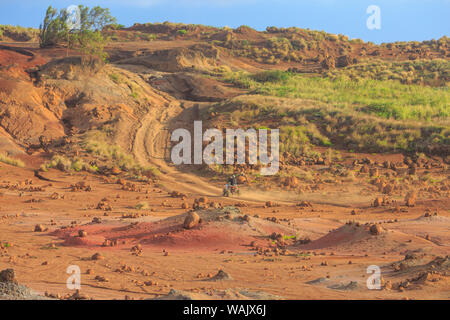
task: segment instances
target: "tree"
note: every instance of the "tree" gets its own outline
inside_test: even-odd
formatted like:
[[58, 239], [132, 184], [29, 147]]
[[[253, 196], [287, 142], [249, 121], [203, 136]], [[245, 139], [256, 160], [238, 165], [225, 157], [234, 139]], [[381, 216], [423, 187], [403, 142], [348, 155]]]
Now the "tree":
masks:
[[43, 23], [39, 27], [40, 31], [39, 36], [40, 43], [40, 47], [48, 47], [57, 45], [64, 41], [64, 39], [67, 39], [68, 29], [67, 22], [68, 15], [66, 10], [60, 10], [59, 15], [56, 8], [49, 6], [46, 13]]
[[82, 5], [79, 5], [80, 15], [80, 31], [84, 31], [88, 30], [95, 31], [101, 31], [105, 26], [116, 23], [116, 18], [112, 17], [108, 8], [101, 8], [99, 5], [91, 9]]
[[68, 24], [69, 14], [68, 10], [63, 9], [58, 12], [56, 8], [48, 7], [43, 23], [40, 26], [40, 47], [48, 47], [65, 44], [68, 48], [77, 48], [84, 54], [94, 55], [104, 59], [107, 57], [103, 50], [108, 40], [103, 36], [102, 31], [105, 26], [116, 23], [116, 19], [112, 17], [108, 8], [102, 8], [98, 6], [91, 9], [80, 4], [78, 7], [79, 14], [76, 29], [70, 29]]

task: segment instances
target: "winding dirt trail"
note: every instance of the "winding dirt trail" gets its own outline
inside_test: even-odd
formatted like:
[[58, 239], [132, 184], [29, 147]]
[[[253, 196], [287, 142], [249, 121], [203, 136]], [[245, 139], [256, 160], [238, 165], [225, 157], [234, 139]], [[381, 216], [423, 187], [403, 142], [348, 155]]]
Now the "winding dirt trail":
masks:
[[[213, 185], [205, 179], [191, 173], [182, 172], [173, 165], [167, 162], [168, 146], [170, 142], [170, 132], [177, 127], [181, 127], [189, 128], [192, 124], [196, 117], [195, 107], [196, 103], [189, 101], [174, 101], [167, 104], [166, 108], [161, 108], [152, 110], [142, 119], [140, 128], [137, 130], [132, 150], [134, 155], [140, 164], [145, 166], [150, 165], [158, 168], [161, 172], [160, 179], [165, 188], [169, 191], [175, 190], [179, 192], [190, 193], [200, 196], [225, 199], [222, 195], [222, 188]], [[259, 192], [245, 190], [241, 196], [233, 196], [233, 199], [249, 202], [260, 203], [270, 200], [289, 205], [295, 204], [295, 199], [287, 200], [279, 201], [285, 199], [287, 195], [283, 193], [284, 197], [279, 194]]]
[[[162, 173], [160, 177], [162, 184], [167, 191], [171, 191], [175, 190], [179, 192], [188, 193], [198, 196], [207, 196], [211, 198], [224, 199], [230, 199], [222, 197], [222, 188], [193, 173], [180, 171], [178, 168], [171, 164], [169, 160], [170, 152], [169, 148], [170, 142], [170, 133], [177, 128], [190, 128], [197, 117], [198, 109], [196, 108], [197, 102], [175, 100], [168, 103], [165, 108], [156, 108], [147, 113], [141, 121], [141, 124], [136, 133], [132, 147], [133, 153], [136, 158], [141, 165], [146, 166], [150, 165], [159, 169]], [[267, 192], [256, 190], [249, 190], [244, 187], [240, 196], [233, 196], [232, 199], [253, 203], [263, 203], [269, 200], [281, 204], [291, 206], [302, 200], [308, 200], [317, 203], [339, 206], [340, 207], [350, 207], [348, 199], [335, 199], [325, 198], [320, 195], [301, 195], [290, 192], [282, 191], [275, 191]]]
[[180, 114], [183, 110], [180, 102], [177, 101], [169, 103], [165, 109], [152, 110], [141, 120], [141, 125], [136, 134], [133, 147], [133, 153], [141, 165], [150, 165], [158, 168], [162, 173], [160, 177], [166, 188], [183, 192], [187, 192], [214, 197], [221, 195], [221, 189], [213, 186], [209, 183], [201, 178], [192, 174], [182, 173], [173, 166], [169, 165], [166, 161], [167, 147], [170, 140], [171, 124], [173, 118]]

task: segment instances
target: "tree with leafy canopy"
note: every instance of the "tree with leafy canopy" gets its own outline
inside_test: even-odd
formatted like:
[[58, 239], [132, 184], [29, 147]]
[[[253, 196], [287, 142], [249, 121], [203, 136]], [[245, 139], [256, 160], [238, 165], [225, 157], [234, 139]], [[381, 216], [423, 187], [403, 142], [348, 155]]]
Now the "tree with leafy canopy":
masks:
[[40, 26], [39, 41], [40, 39], [40, 47], [49, 47], [57, 45], [64, 41], [63, 39], [67, 39], [67, 36], [69, 29], [67, 24], [68, 14], [67, 10], [62, 10], [58, 13], [57, 9], [49, 6], [46, 12], [46, 14], [43, 22]]
[[108, 40], [103, 36], [102, 31], [105, 26], [117, 23], [116, 19], [112, 17], [108, 8], [102, 8], [98, 6], [91, 8], [82, 5], [78, 5], [79, 13], [77, 27], [71, 29], [68, 23], [71, 17], [69, 11], [65, 9], [61, 9], [58, 14], [58, 10], [49, 6], [43, 22], [40, 26], [40, 47], [48, 47], [60, 45], [65, 45], [70, 48], [77, 48], [84, 54], [94, 55], [104, 59], [107, 57], [103, 50]]

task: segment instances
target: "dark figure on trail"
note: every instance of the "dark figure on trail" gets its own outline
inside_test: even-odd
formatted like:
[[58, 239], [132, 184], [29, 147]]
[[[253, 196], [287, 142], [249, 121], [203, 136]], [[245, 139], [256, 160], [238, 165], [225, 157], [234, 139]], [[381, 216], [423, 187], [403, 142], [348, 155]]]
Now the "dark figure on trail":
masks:
[[236, 186], [237, 184], [237, 179], [236, 175], [233, 174], [228, 180], [228, 184], [231, 186]]
[[237, 178], [237, 177], [234, 173], [232, 176], [231, 175], [227, 181], [227, 183], [223, 191], [223, 196], [224, 196], [228, 197], [234, 194], [239, 195], [240, 195], [240, 192], [238, 187]]

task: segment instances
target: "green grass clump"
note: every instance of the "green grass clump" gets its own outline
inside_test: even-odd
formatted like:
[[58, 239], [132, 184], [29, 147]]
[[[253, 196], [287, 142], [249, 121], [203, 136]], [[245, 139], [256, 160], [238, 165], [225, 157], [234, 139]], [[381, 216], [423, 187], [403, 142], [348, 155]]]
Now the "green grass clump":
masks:
[[310, 153], [312, 145], [325, 146], [331, 146], [331, 143], [327, 136], [322, 135], [314, 124], [309, 124], [306, 126], [280, 126], [280, 151], [298, 155], [306, 155]]
[[98, 171], [98, 167], [85, 163], [82, 159], [78, 158], [73, 159], [69, 159], [64, 156], [60, 155], [54, 155], [52, 159], [41, 166], [41, 170], [46, 171], [51, 168], [54, 168], [66, 172], [71, 172], [76, 171], [74, 172], [86, 171], [94, 173]]
[[118, 84], [122, 82], [122, 80], [120, 76], [121, 75], [119, 75], [115, 73], [110, 73], [112, 74], [109, 74], [110, 79], [115, 83]]
[[9, 156], [5, 153], [0, 153], [0, 162], [1, 162], [18, 167], [25, 167], [25, 166], [24, 162], [19, 159], [16, 159]]
[[272, 71], [267, 71], [259, 73], [252, 75], [252, 79], [253, 79], [258, 82], [263, 83], [269, 82], [274, 83], [285, 81], [289, 79], [289, 75], [286, 73], [280, 70], [274, 70]]
[[138, 202], [140, 203], [136, 204], [135, 208], [138, 210], [148, 210], [150, 207], [148, 203], [146, 202]]

